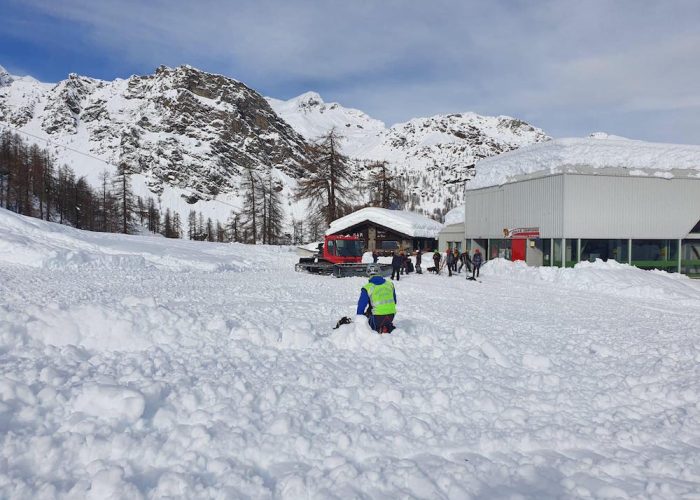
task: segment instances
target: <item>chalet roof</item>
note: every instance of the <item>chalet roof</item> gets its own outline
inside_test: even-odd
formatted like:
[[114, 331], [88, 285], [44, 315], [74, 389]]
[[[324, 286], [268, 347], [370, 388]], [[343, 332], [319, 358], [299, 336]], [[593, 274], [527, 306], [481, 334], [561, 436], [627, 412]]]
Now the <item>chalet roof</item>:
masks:
[[332, 222], [325, 234], [336, 234], [364, 222], [368, 221], [385, 227], [407, 235], [411, 237], [436, 238], [444, 225], [423, 215], [408, 211], [394, 210], [372, 207], [368, 207], [357, 211]]

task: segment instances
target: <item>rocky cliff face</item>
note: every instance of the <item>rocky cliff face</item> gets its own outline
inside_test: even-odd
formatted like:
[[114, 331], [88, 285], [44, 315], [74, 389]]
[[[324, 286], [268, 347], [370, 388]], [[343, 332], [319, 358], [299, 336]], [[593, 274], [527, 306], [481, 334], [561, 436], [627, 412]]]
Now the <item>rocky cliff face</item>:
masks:
[[133, 172], [144, 174], [152, 191], [159, 193], [165, 184], [178, 187], [191, 193], [193, 199], [209, 197], [237, 189], [241, 173], [247, 168], [263, 170], [272, 167], [294, 179], [303, 174], [305, 140], [276, 114], [261, 95], [236, 80], [184, 66], [172, 69], [160, 66], [154, 74], [107, 82], [72, 74], [52, 88], [31, 79], [23, 79], [18, 86], [12, 83], [0, 91], [0, 117], [15, 127], [25, 129], [56, 142], [79, 147], [115, 165], [126, 164]]

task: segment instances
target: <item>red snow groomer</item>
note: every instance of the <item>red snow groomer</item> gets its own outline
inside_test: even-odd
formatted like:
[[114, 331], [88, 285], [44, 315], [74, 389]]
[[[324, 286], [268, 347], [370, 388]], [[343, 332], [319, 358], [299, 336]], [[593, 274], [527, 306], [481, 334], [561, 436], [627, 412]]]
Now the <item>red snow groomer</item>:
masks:
[[387, 264], [361, 263], [364, 250], [362, 239], [355, 235], [326, 235], [323, 243], [319, 243], [317, 252], [312, 257], [302, 257], [295, 266], [296, 272], [305, 272], [324, 275], [333, 275], [337, 277], [366, 276], [375, 273], [385, 276], [391, 273], [391, 266]]

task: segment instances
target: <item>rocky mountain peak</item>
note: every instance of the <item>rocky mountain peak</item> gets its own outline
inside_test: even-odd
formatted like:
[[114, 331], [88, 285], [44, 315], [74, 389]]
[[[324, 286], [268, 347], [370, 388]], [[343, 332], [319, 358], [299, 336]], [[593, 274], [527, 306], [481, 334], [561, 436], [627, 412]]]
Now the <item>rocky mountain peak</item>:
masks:
[[0, 65], [0, 87], [5, 86], [9, 86], [13, 81], [14, 80], [12, 76], [8, 73], [4, 67]]

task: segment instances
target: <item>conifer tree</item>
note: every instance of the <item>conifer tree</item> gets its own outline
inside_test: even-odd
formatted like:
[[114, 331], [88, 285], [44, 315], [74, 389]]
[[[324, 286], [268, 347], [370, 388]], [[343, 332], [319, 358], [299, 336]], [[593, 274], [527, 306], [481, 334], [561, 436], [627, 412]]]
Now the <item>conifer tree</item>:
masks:
[[129, 166], [125, 162], [121, 162], [118, 167], [117, 172], [113, 180], [114, 190], [118, 205], [119, 215], [122, 233], [127, 234], [133, 230], [133, 221], [134, 203], [130, 177], [131, 173]]
[[327, 226], [334, 220], [344, 215], [349, 206], [351, 176], [347, 157], [342, 154], [339, 146], [343, 138], [333, 127], [328, 133], [318, 139], [314, 144], [310, 145], [307, 151], [309, 160], [306, 166], [308, 171], [308, 176], [299, 181], [298, 189], [296, 195], [297, 200], [307, 199], [315, 219], [323, 220]]
[[246, 229], [247, 238], [245, 242], [256, 244], [257, 242], [260, 230], [261, 214], [263, 210], [264, 202], [264, 198], [262, 182], [257, 173], [254, 172], [252, 168], [248, 168], [246, 173], [242, 180], [241, 187], [243, 191], [243, 206], [240, 215], [242, 224]]
[[230, 215], [226, 224], [227, 240], [230, 242], [241, 242], [241, 236], [240, 231], [241, 227], [240, 222], [240, 215], [234, 211], [231, 211]]
[[403, 191], [400, 186], [400, 182], [398, 178], [390, 173], [387, 162], [385, 161], [378, 161], [370, 164], [370, 176], [367, 182], [367, 186], [369, 190], [370, 204], [376, 207], [397, 209], [402, 208], [405, 203], [405, 196]]
[[180, 216], [178, 212], [176, 211], [173, 216], [172, 228], [173, 234], [173, 238], [181, 238], [183, 233], [182, 232], [182, 224]]

